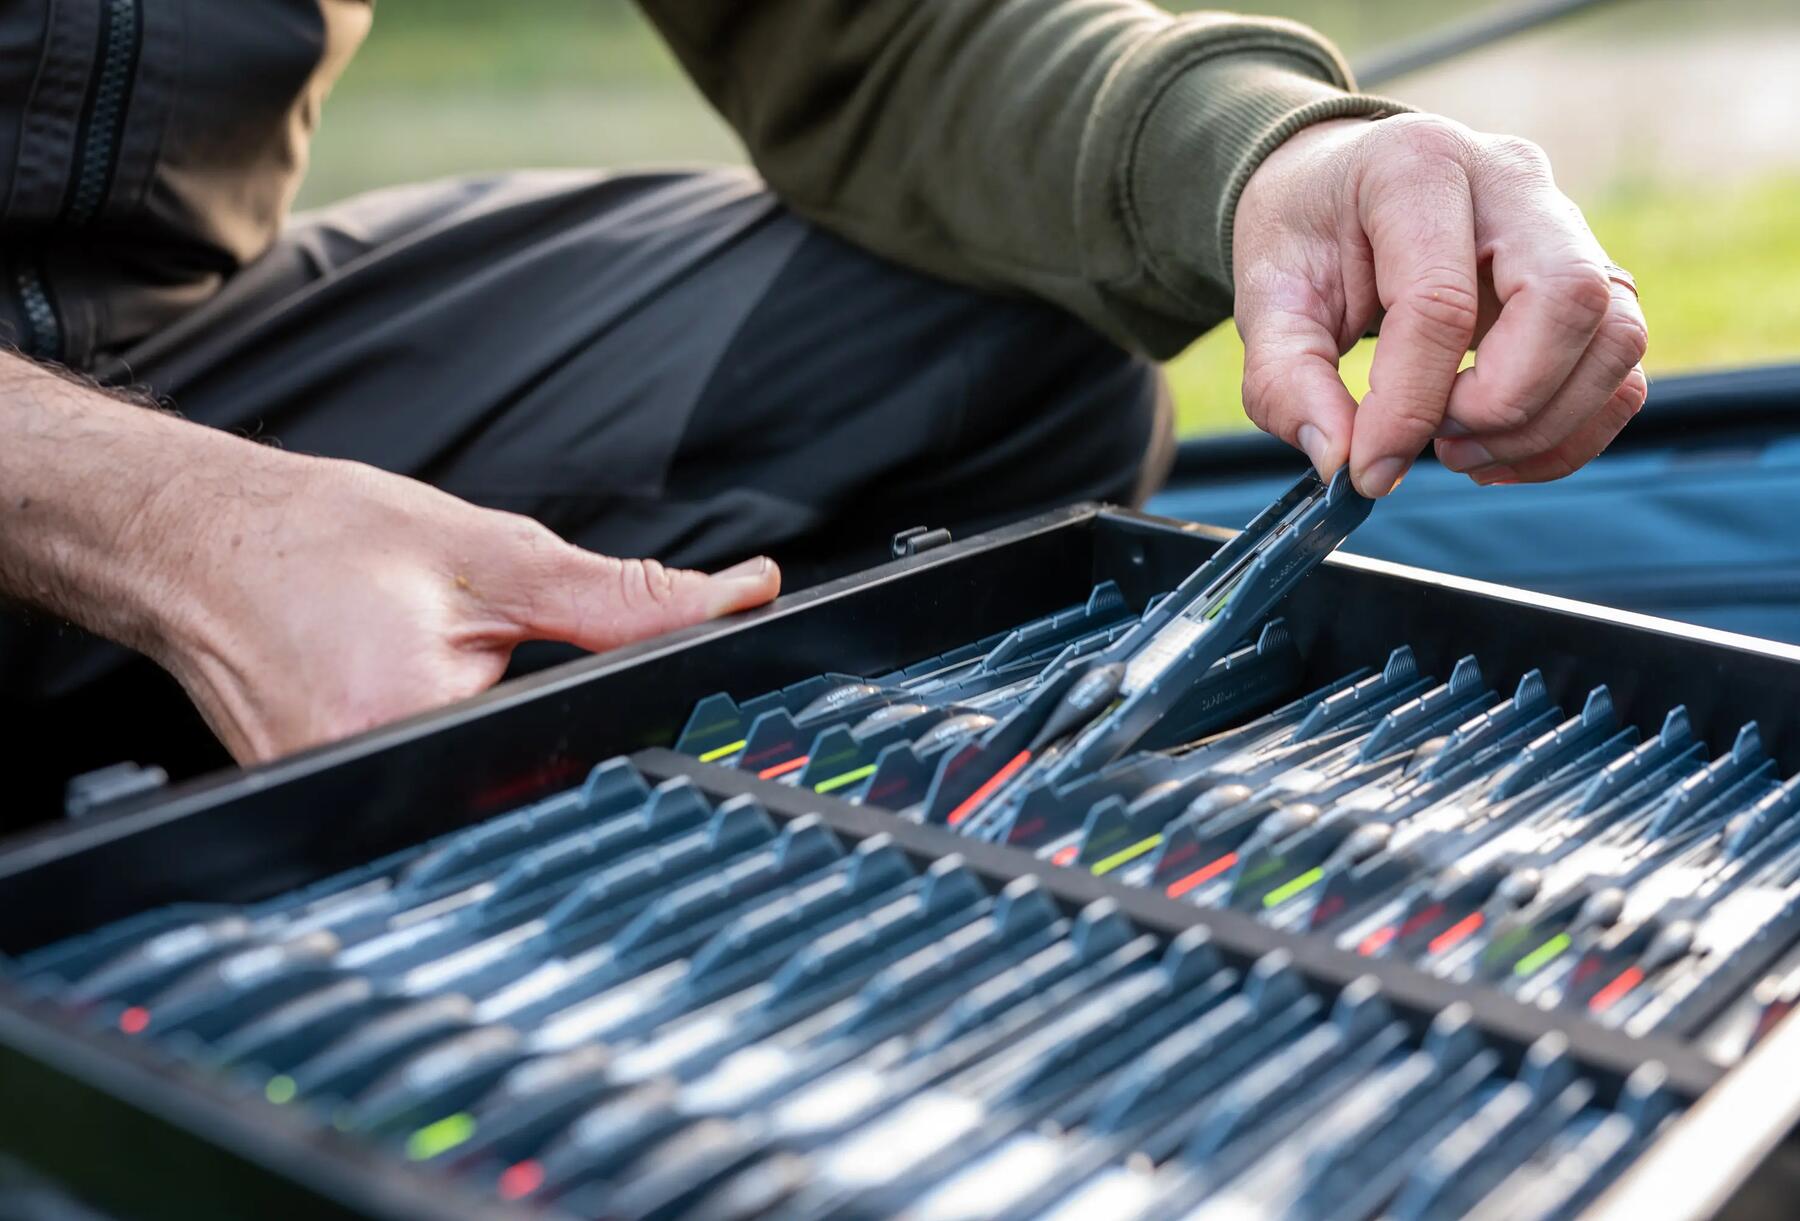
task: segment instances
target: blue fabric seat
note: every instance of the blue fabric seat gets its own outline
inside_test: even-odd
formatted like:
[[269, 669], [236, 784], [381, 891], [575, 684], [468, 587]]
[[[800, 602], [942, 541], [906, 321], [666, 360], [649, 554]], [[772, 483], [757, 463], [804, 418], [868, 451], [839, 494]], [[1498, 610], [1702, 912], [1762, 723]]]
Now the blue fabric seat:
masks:
[[[1786, 421], [1768, 416], [1765, 403], [1754, 423], [1745, 419], [1739, 391], [1780, 392], [1778, 373], [1800, 386], [1800, 367], [1673, 379], [1657, 385], [1643, 441], [1628, 433], [1614, 449], [1566, 480], [1548, 484], [1481, 488], [1426, 459], [1348, 542], [1346, 551], [1779, 640], [1800, 642], [1800, 409]], [[1168, 488], [1147, 506], [1153, 513], [1239, 528], [1286, 485], [1296, 468], [1260, 470], [1244, 478], [1197, 470], [1190, 451]], [[1784, 403], [1800, 408], [1800, 393], [1790, 393]]]

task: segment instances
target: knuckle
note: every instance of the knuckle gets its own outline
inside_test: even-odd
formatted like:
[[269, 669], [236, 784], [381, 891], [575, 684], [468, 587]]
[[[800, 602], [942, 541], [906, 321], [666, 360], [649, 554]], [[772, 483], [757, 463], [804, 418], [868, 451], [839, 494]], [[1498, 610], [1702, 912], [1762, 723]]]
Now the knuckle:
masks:
[[1549, 158], [1541, 147], [1528, 139], [1509, 135], [1487, 137], [1484, 143], [1484, 160], [1487, 173], [1502, 179], [1535, 187], [1551, 183], [1553, 179]]
[[1492, 138], [1491, 147], [1500, 158], [1522, 168], [1548, 169], [1550, 162], [1545, 150], [1534, 141], [1514, 135], [1500, 135]]
[[1648, 348], [1647, 327], [1640, 317], [1614, 310], [1601, 325], [1595, 341], [1603, 358], [1608, 361], [1609, 369], [1621, 379], [1643, 360]]
[[[558, 535], [532, 518], [508, 512], [481, 510], [488, 524], [488, 532], [474, 534], [471, 539], [479, 540], [478, 553], [488, 557], [485, 563], [478, 562], [477, 567], [506, 575], [504, 581], [512, 587], [511, 597], [528, 606], [540, 602], [546, 589], [556, 585], [563, 570], [569, 548]], [[478, 582], [486, 589], [488, 582]]]
[[1441, 116], [1426, 114], [1396, 116], [1384, 122], [1390, 134], [1406, 152], [1420, 159], [1465, 163], [1470, 159], [1473, 143], [1470, 132], [1461, 125]]
[[1531, 482], [1544, 482], [1558, 480], [1572, 474], [1585, 464], [1586, 459], [1574, 455], [1565, 447], [1541, 455], [1532, 461], [1531, 468]]
[[1570, 264], [1545, 276], [1543, 298], [1558, 320], [1570, 328], [1592, 333], [1606, 316], [1612, 300], [1610, 283], [1602, 269], [1597, 265], [1584, 261]]
[[1521, 440], [1529, 444], [1531, 436], [1532, 412], [1525, 399], [1516, 395], [1495, 395], [1479, 405], [1476, 423], [1477, 431], [1515, 435]]
[[1646, 403], [1648, 395], [1648, 380], [1642, 369], [1634, 367], [1628, 374], [1615, 395], [1633, 417]]
[[1246, 365], [1242, 381], [1241, 391], [1244, 408], [1249, 419], [1261, 429], [1268, 430], [1275, 396], [1275, 383], [1279, 378], [1279, 374], [1269, 361]]
[[1409, 435], [1419, 435], [1421, 446], [1424, 439], [1435, 433], [1442, 423], [1443, 411], [1433, 407], [1430, 397], [1418, 393], [1381, 395], [1378, 405], [1380, 413], [1391, 427], [1395, 426]]
[[1631, 422], [1642, 405], [1642, 395], [1632, 391], [1629, 382], [1610, 398], [1600, 413], [1595, 425], [1587, 439], [1589, 452], [1582, 462], [1586, 461], [1603, 453]]
[[496, 511], [495, 516], [508, 541], [525, 554], [542, 558], [561, 548], [562, 540], [552, 531], [533, 518], [512, 512]]
[[1246, 416], [1261, 430], [1290, 443], [1296, 443], [1299, 426], [1303, 421], [1296, 402], [1297, 397], [1295, 368], [1289, 361], [1268, 358], [1246, 366], [1242, 390]]
[[1557, 450], [1546, 459], [1544, 471], [1548, 478], [1561, 479], [1576, 472], [1585, 462], [1585, 458], [1580, 458]]
[[1634, 370], [1614, 392], [1603, 409], [1603, 416], [1613, 433], [1622, 429], [1641, 409], [1647, 397], [1647, 384], [1640, 373]]
[[1425, 272], [1408, 290], [1407, 305], [1414, 317], [1423, 338], [1434, 346], [1465, 351], [1473, 337], [1479, 314], [1479, 302], [1475, 288], [1464, 275], [1454, 271]]
[[651, 608], [664, 606], [673, 599], [675, 584], [671, 573], [660, 563], [652, 559], [633, 559], [619, 560], [618, 579], [621, 599], [628, 608]]

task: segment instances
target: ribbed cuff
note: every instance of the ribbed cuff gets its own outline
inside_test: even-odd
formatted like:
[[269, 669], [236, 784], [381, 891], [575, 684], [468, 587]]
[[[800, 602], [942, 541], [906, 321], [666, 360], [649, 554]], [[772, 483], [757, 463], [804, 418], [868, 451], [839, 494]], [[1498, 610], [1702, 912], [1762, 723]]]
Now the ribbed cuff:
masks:
[[1340, 117], [1384, 117], [1410, 109], [1392, 100], [1350, 92], [1349, 71], [1335, 51], [1314, 33], [1290, 22], [1205, 17], [1179, 20], [1128, 56], [1111, 74], [1083, 146], [1079, 210], [1091, 279], [1180, 331], [1177, 319], [1213, 319], [1232, 292], [1231, 238], [1237, 202], [1248, 178], [1274, 148], [1304, 126]]
[[1199, 295], [1209, 289], [1232, 290], [1231, 238], [1237, 202], [1250, 175], [1278, 145], [1303, 127], [1332, 119], [1391, 115], [1407, 108], [1386, 99], [1353, 93], [1315, 75], [1317, 64], [1284, 50], [1209, 57], [1173, 79], [1145, 118], [1122, 169], [1134, 202], [1135, 237], [1153, 272], [1179, 296]]
[[1315, 98], [1286, 112], [1261, 129], [1238, 160], [1229, 175], [1214, 231], [1213, 247], [1217, 252], [1217, 262], [1203, 273], [1215, 276], [1229, 289], [1234, 282], [1233, 241], [1237, 205], [1247, 182], [1265, 158], [1290, 137], [1305, 127], [1329, 120], [1351, 118], [1377, 119], [1411, 111], [1410, 107], [1378, 96], [1333, 91], [1326, 96]]

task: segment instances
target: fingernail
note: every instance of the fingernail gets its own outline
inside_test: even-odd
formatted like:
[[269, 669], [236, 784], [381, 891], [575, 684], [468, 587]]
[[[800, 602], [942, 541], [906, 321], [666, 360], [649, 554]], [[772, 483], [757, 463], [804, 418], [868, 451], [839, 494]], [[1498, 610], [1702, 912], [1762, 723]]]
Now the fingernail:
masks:
[[773, 561], [760, 555], [712, 575], [707, 587], [708, 617], [716, 618], [766, 603], [778, 590], [778, 580], [774, 581], [775, 588], [771, 588], [771, 575], [775, 568]]
[[1480, 486], [1497, 486], [1519, 483], [1516, 471], [1512, 467], [1500, 465], [1482, 471], [1470, 473], [1470, 477]]
[[1365, 470], [1361, 479], [1357, 481], [1358, 489], [1366, 498], [1377, 498], [1389, 494], [1399, 483], [1407, 468], [1407, 461], [1398, 457], [1387, 457], [1375, 461]]
[[1446, 417], [1442, 422], [1436, 435], [1439, 439], [1451, 439], [1468, 436], [1471, 430], [1452, 419]]
[[1494, 463], [1494, 458], [1490, 451], [1478, 441], [1465, 439], [1446, 441], [1439, 449], [1440, 462], [1452, 471], [1465, 472]]
[[1297, 434], [1298, 443], [1322, 477], [1330, 474], [1325, 465], [1329, 457], [1329, 443], [1323, 432], [1315, 425], [1309, 423], [1301, 426]]
[[726, 581], [739, 581], [748, 582], [762, 578], [773, 564], [767, 556], [757, 556], [714, 574], [715, 579]]

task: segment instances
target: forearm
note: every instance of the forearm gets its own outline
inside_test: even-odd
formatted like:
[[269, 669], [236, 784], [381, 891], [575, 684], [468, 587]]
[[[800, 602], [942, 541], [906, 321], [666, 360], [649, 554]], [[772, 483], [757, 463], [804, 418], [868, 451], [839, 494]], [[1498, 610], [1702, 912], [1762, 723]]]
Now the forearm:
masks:
[[174, 675], [237, 759], [267, 759], [476, 693], [500, 679], [514, 644], [550, 639], [603, 650], [763, 603], [779, 592], [779, 572], [766, 558], [712, 576], [587, 553], [526, 518], [476, 507], [416, 481], [353, 462], [287, 453], [112, 396], [0, 352], [0, 598], [17, 599], [150, 655]]
[[788, 0], [642, 0], [694, 78], [744, 138], [759, 169], [793, 207], [865, 246], [936, 274], [1050, 298], [1133, 347], [1166, 356], [1230, 311], [1230, 212], [1255, 162], [1295, 126], [1333, 115], [1382, 113], [1387, 104], [1347, 93], [1347, 72], [1330, 46], [1299, 26], [1212, 13], [1176, 17], [1140, 0]]
[[273, 455], [253, 443], [192, 424], [144, 404], [126, 402], [9, 353], [0, 353], [0, 576], [1, 595], [153, 655], [181, 628], [186, 610], [181, 584], [210, 528], [205, 504], [244, 487], [248, 463]]

